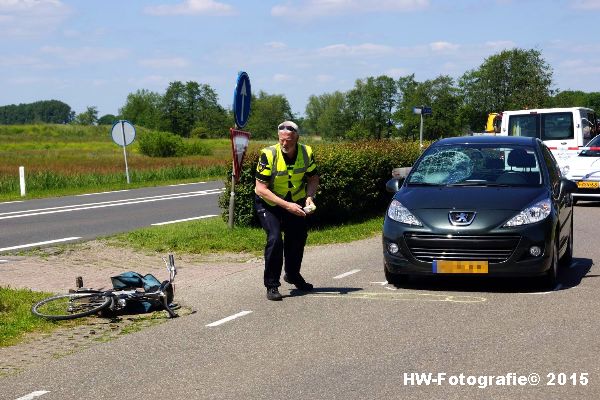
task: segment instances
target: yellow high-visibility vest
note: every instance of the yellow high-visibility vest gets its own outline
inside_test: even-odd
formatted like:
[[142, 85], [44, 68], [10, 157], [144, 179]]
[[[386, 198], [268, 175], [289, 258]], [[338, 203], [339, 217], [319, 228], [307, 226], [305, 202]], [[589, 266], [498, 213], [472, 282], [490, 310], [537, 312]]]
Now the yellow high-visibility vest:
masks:
[[[290, 193], [292, 201], [298, 201], [306, 196], [306, 182], [305, 173], [315, 170], [316, 164], [312, 161], [312, 148], [306, 145], [298, 144], [296, 160], [292, 170], [288, 170], [280, 145], [278, 144], [260, 150], [266, 157], [268, 162], [266, 166], [258, 164], [257, 171], [263, 178], [269, 177], [268, 187], [274, 194], [283, 199]], [[262, 199], [270, 205], [276, 204], [264, 199]]]

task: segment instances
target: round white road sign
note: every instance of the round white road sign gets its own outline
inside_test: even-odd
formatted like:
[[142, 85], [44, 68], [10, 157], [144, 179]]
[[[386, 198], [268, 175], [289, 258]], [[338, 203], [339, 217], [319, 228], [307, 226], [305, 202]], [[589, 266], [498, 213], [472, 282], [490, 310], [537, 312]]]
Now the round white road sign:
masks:
[[135, 137], [135, 129], [133, 125], [129, 121], [123, 120], [118, 120], [113, 126], [111, 132], [112, 138], [115, 143], [121, 146], [126, 146], [130, 144], [134, 141]]

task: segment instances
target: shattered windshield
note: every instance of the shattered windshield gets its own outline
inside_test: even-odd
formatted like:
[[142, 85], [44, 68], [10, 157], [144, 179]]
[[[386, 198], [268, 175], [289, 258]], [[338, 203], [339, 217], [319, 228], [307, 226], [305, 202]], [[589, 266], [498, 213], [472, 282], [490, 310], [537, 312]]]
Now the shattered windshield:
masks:
[[492, 144], [460, 144], [458, 145], [434, 146], [429, 148], [411, 172], [407, 179], [407, 185], [441, 185], [464, 186], [536, 186], [542, 184], [542, 178], [536, 154], [533, 147], [496, 145]]

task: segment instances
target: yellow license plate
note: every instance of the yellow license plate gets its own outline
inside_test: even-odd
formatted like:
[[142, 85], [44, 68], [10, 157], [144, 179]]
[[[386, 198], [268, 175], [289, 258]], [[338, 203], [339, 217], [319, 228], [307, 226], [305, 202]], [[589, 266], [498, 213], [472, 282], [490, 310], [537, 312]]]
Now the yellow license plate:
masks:
[[577, 181], [577, 184], [578, 188], [594, 189], [598, 189], [599, 187], [599, 182], [597, 181]]
[[476, 273], [481, 273], [485, 274], [488, 273], [488, 261], [483, 261], [479, 260], [475, 261], [461, 261], [439, 260], [435, 260], [433, 263], [433, 273], [461, 273], [465, 274]]

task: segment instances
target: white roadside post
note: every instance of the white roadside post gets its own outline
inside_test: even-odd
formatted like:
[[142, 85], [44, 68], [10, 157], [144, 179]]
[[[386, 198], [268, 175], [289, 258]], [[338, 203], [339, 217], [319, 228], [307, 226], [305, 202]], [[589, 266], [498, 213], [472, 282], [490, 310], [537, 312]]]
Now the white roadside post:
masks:
[[420, 116], [420, 149], [422, 152], [423, 148], [423, 116], [426, 115], [431, 115], [432, 113], [431, 107], [421, 106], [419, 107], [413, 107], [413, 113], [415, 114], [419, 114]]
[[19, 169], [20, 189], [21, 198], [22, 196], [23, 198], [26, 194], [26, 190], [25, 175], [24, 166], [20, 166]]
[[135, 137], [135, 129], [133, 125], [128, 121], [124, 120], [118, 120], [113, 126], [111, 130], [111, 135], [114, 142], [118, 145], [123, 146], [123, 151], [125, 164], [125, 168], [127, 183], [130, 184], [130, 179], [127, 160], [126, 146], [130, 144], [134, 141]]

